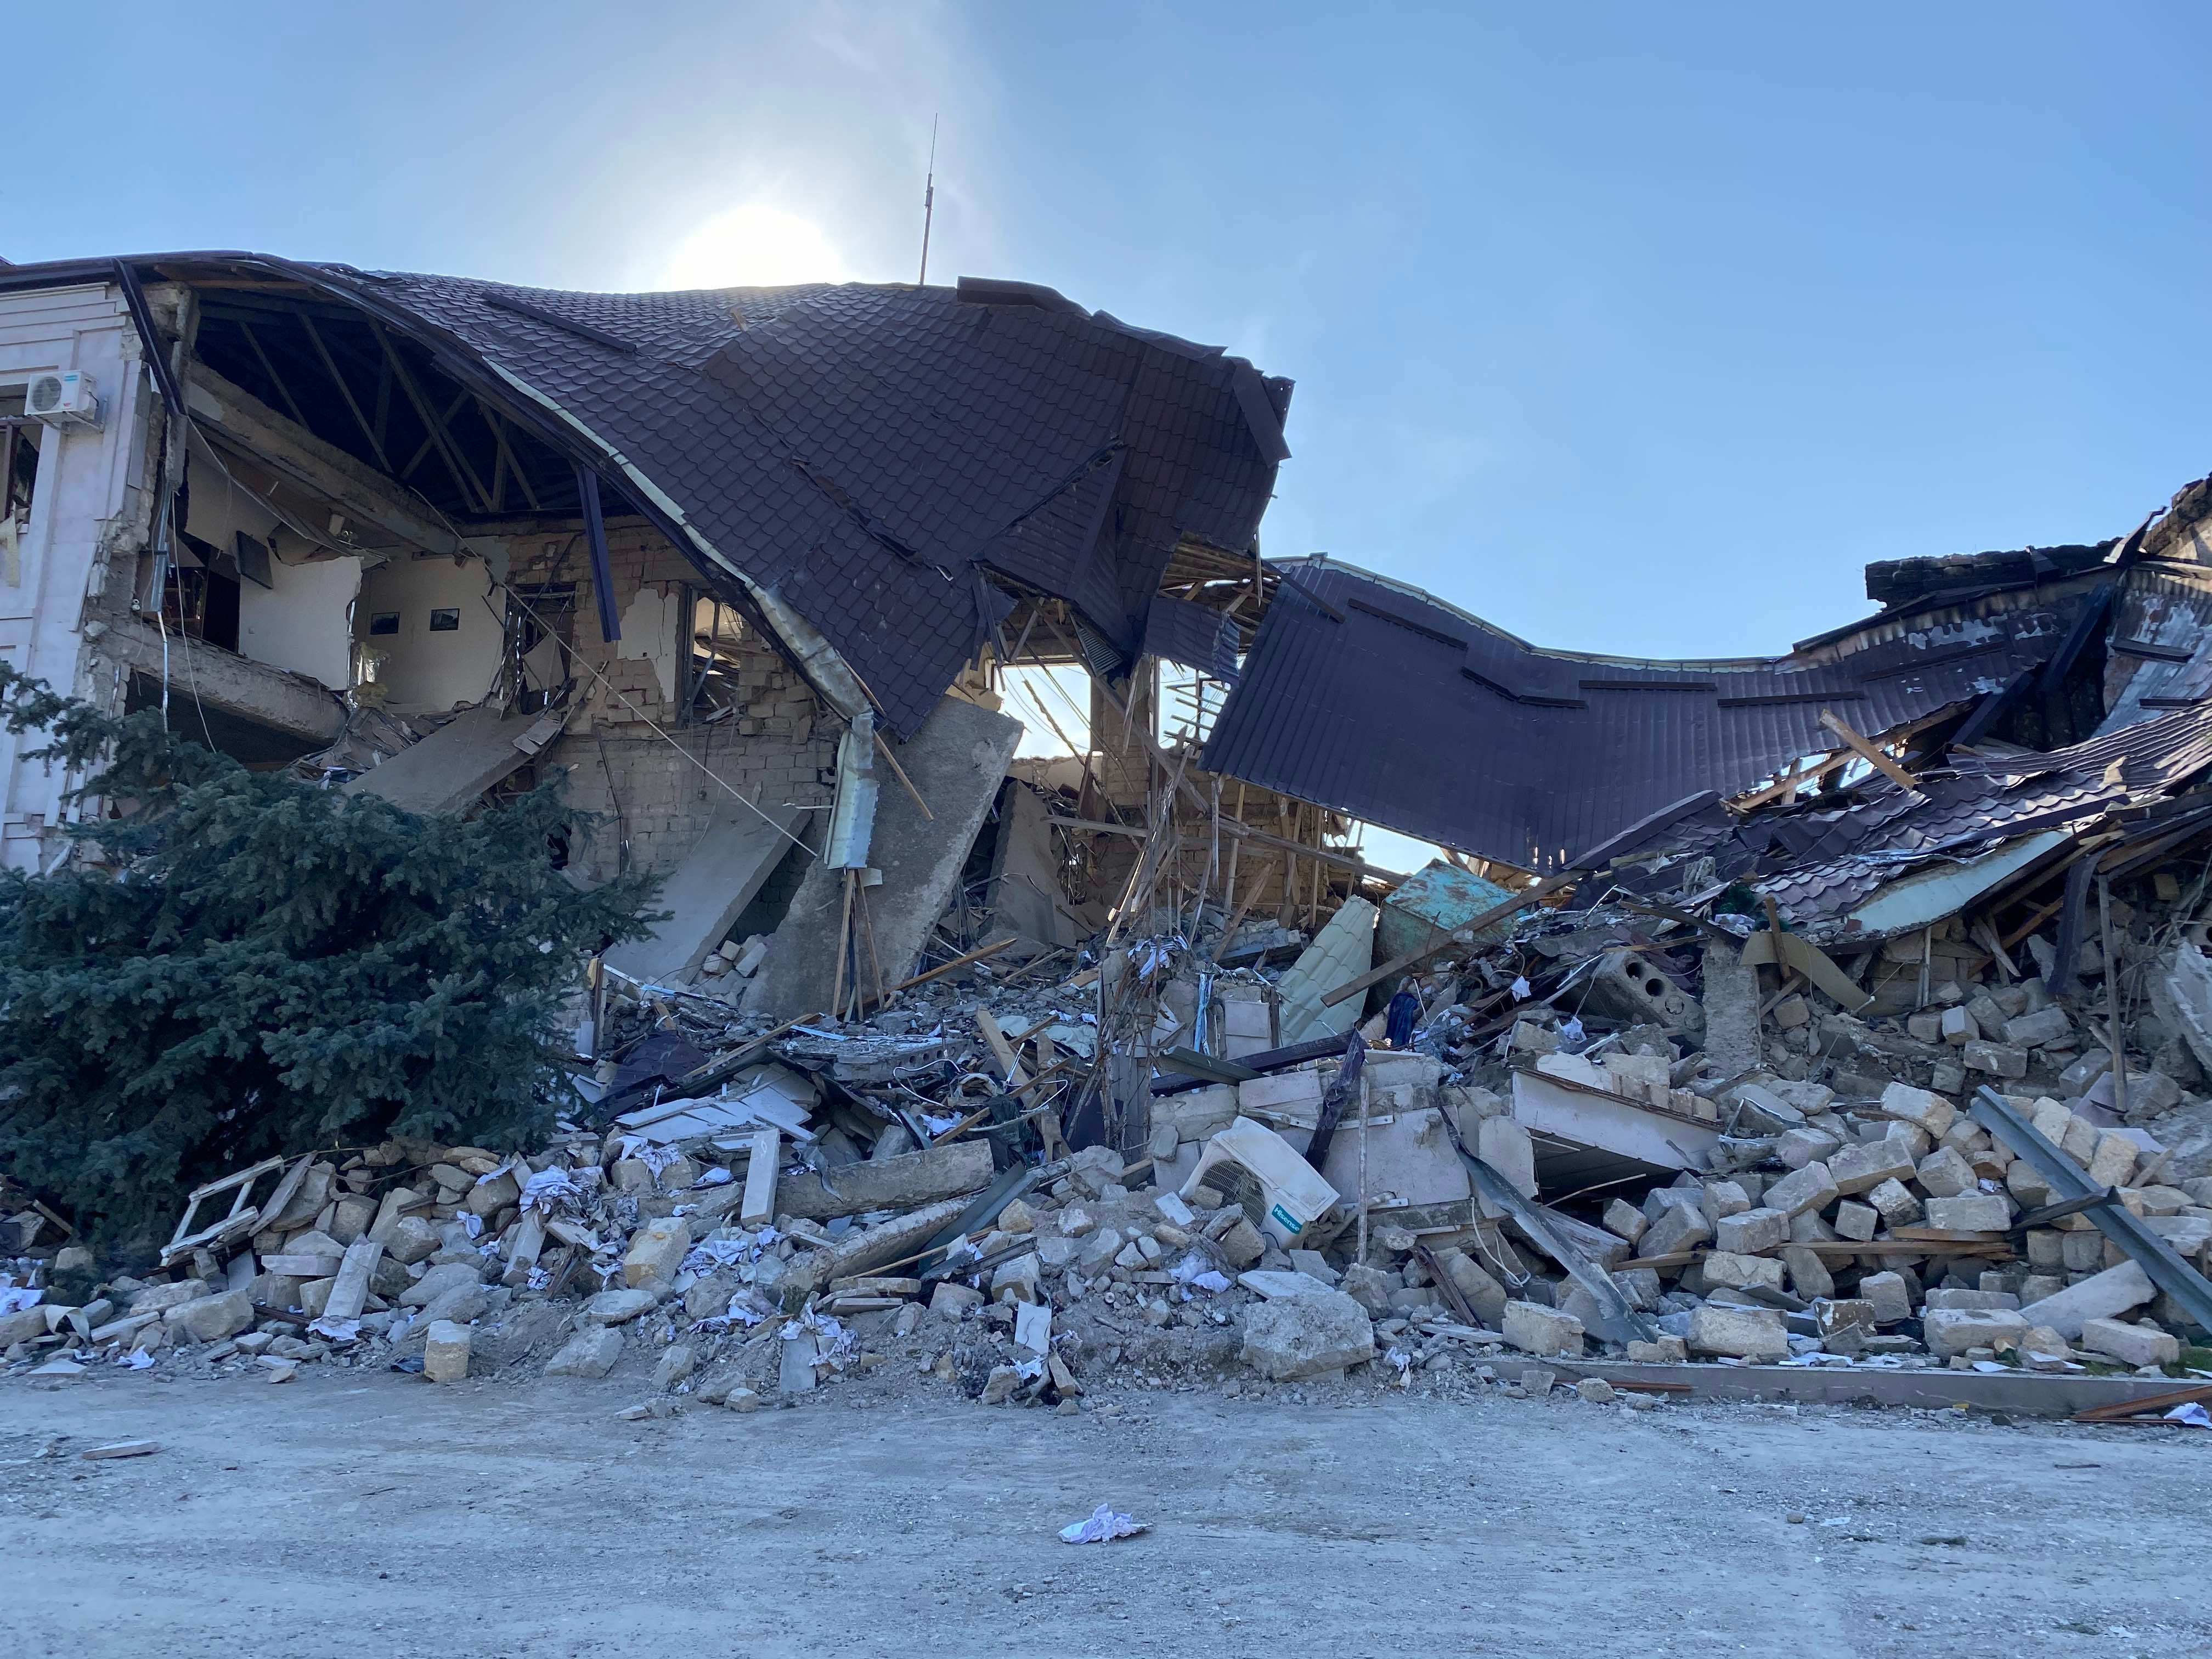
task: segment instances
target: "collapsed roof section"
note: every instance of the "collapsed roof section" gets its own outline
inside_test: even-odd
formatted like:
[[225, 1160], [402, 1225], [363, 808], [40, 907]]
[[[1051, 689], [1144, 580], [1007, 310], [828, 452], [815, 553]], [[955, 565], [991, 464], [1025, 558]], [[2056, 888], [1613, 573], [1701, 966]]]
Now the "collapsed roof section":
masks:
[[1066, 599], [1121, 663], [1194, 630], [1150, 614], [1168, 560], [1184, 538], [1234, 552], [1249, 547], [1273, 487], [1291, 386], [1221, 351], [1127, 325], [1036, 285], [963, 279], [957, 289], [852, 284], [631, 295], [586, 295], [219, 252], [10, 268], [6, 289], [108, 280], [183, 282], [202, 299], [198, 356], [228, 380], [374, 470], [401, 479], [457, 530], [524, 513], [592, 516], [596, 480], [666, 532], [731, 599], [769, 616], [787, 644], [807, 657], [811, 629], [835, 652], [800, 664], [836, 705], [850, 701], [823, 681], [849, 669], [897, 733], [909, 736], [1011, 606], [996, 581]]
[[[1547, 873], [1627, 826], [1703, 790], [1734, 795], [1802, 757], [1838, 747], [1824, 713], [1861, 733], [1887, 732], [1949, 708], [2014, 692], [2063, 657], [2070, 665], [2091, 642], [2081, 624], [2102, 619], [2111, 571], [2054, 569], [2024, 583], [1982, 580], [1964, 594], [1936, 583], [1884, 613], [1769, 659], [1652, 661], [1541, 650], [1415, 588], [1322, 558], [1278, 564], [1285, 579], [1207, 744], [1205, 766], [1497, 861]], [[2088, 732], [2070, 702], [2045, 711], [2060, 739]]]

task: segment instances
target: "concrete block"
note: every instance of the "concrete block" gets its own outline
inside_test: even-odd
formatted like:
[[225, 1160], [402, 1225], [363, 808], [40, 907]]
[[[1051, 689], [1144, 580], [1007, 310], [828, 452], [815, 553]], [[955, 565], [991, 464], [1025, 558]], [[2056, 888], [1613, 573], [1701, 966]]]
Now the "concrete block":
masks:
[[[1504, 1285], [1466, 1251], [1449, 1247], [1438, 1254], [1438, 1261], [1486, 1329], [1498, 1329], [1510, 1297]], [[1348, 1269], [1344, 1278], [1348, 1281], [1352, 1273], [1374, 1270]], [[1366, 1297], [1357, 1297], [1365, 1305], [1374, 1308]], [[1341, 1286], [1351, 1293], [1348, 1282]]]
[[1969, 1348], [2017, 1346], [2032, 1322], [2015, 1311], [1990, 1309], [1935, 1309], [1923, 1314], [1923, 1338], [1932, 1355], [1942, 1361], [1964, 1354]]
[[2017, 1296], [2003, 1291], [1936, 1287], [1926, 1291], [1923, 1306], [1929, 1310], [1984, 1310], [1988, 1311], [2018, 1310], [2021, 1303]]
[[1647, 1257], [1673, 1255], [1704, 1244], [1712, 1237], [1711, 1227], [1700, 1210], [1685, 1205], [1666, 1207], [1654, 1221], [1638, 1246], [1639, 1255]]
[[586, 1300], [581, 1311], [583, 1319], [601, 1326], [615, 1326], [629, 1322], [650, 1311], [657, 1304], [657, 1293], [651, 1288], [615, 1288], [597, 1293]]
[[1503, 1312], [1501, 1329], [1508, 1344], [1522, 1351], [1540, 1355], [1580, 1356], [1583, 1351], [1584, 1332], [1581, 1322], [1566, 1314], [1526, 1301], [1509, 1301]]
[[1715, 1229], [1716, 1250], [1742, 1255], [1759, 1255], [1777, 1249], [1789, 1240], [1790, 1213], [1784, 1209], [1760, 1206], [1721, 1218]]
[[1347, 1294], [1326, 1290], [1320, 1295], [1283, 1298], [1258, 1304], [1244, 1311], [1243, 1359], [1264, 1376], [1283, 1382], [1338, 1371], [1374, 1358], [1373, 1329], [1367, 1310]]
[[597, 1325], [578, 1332], [547, 1362], [546, 1375], [595, 1378], [605, 1376], [620, 1356], [623, 1341], [619, 1330]]
[[1691, 1352], [1768, 1363], [1787, 1358], [1790, 1352], [1784, 1323], [1779, 1312], [1705, 1306], [1692, 1310], [1686, 1345]]
[[1957, 1047], [1981, 1038], [1982, 1033], [1970, 1010], [1964, 1006], [1954, 1006], [1942, 1011], [1940, 1030], [1941, 1041], [1948, 1044]]
[[1752, 1207], [1751, 1198], [1742, 1184], [1734, 1180], [1708, 1181], [1704, 1184], [1702, 1209], [1708, 1223], [1717, 1226], [1720, 1219], [1740, 1213]]
[[1935, 1229], [1998, 1232], [2010, 1227], [2011, 1203], [2003, 1194], [1974, 1193], [1951, 1197], [1929, 1198], [1925, 1206], [1927, 1225]]
[[1035, 1304], [1042, 1299], [1042, 1263], [1034, 1250], [1000, 1265], [993, 1271], [990, 1287], [992, 1299], [996, 1302]]
[[210, 1287], [201, 1279], [190, 1279], [174, 1282], [150, 1285], [132, 1294], [127, 1307], [131, 1314], [164, 1314], [186, 1302], [210, 1296]]
[[442, 1319], [430, 1323], [425, 1342], [422, 1374], [428, 1382], [450, 1384], [466, 1379], [472, 1339], [469, 1326]]
[[1907, 1179], [1914, 1173], [1915, 1163], [1902, 1142], [1885, 1139], [1843, 1146], [1827, 1160], [1829, 1172], [1839, 1194], [1847, 1196], [1867, 1193], [1885, 1181]]
[[2131, 1260], [2097, 1273], [2054, 1295], [2025, 1304], [2021, 1311], [2029, 1323], [2050, 1327], [2070, 1340], [2079, 1340], [2087, 1320], [2111, 1317], [2153, 1299], [2156, 1290], [2140, 1265]]
[[1880, 1219], [1879, 1212], [1869, 1205], [1846, 1200], [1837, 1206], [1834, 1224], [1836, 1231], [1841, 1238], [1864, 1243], [1871, 1240], [1878, 1229]]
[[2179, 1363], [2181, 1345], [2175, 1336], [2154, 1327], [2134, 1324], [2105, 1317], [2084, 1320], [2079, 1346], [2130, 1366], [2168, 1365]]

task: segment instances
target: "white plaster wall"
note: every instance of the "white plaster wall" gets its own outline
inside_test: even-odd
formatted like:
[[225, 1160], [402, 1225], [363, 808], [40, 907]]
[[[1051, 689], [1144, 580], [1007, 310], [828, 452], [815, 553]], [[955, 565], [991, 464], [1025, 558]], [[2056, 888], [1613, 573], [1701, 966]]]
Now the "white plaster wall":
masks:
[[[362, 585], [362, 559], [355, 555], [294, 563], [272, 559], [269, 589], [249, 580], [240, 582], [240, 653], [247, 658], [314, 678], [329, 690], [343, 692], [351, 683], [352, 603]], [[191, 488], [187, 526], [191, 534], [222, 550], [232, 550], [238, 532], [270, 544], [279, 520], [264, 504], [203, 457], [196, 441], [190, 477]], [[292, 534], [289, 545], [297, 548], [301, 539]]]
[[[136, 332], [131, 329], [119, 294], [103, 284], [0, 295], [0, 384], [18, 389], [35, 372], [72, 368], [92, 374], [105, 409], [102, 430], [45, 434], [30, 523], [19, 551], [17, 581], [0, 580], [0, 658], [60, 690], [81, 693], [82, 612], [104, 531], [125, 508], [134, 460], [142, 453], [144, 398]], [[46, 830], [63, 817], [58, 794], [70, 781], [51, 775], [43, 763], [19, 760], [18, 749], [39, 746], [35, 735], [19, 740], [0, 731], [0, 863], [20, 868], [36, 866]]]
[[[400, 714], [440, 712], [483, 702], [490, 694], [501, 647], [504, 594], [490, 592], [490, 575], [483, 560], [471, 556], [457, 565], [452, 557], [400, 557], [367, 571], [362, 580], [354, 635], [363, 646], [381, 654], [377, 682], [389, 690], [388, 708]], [[380, 612], [397, 612], [400, 620], [397, 635], [370, 636], [370, 618]], [[458, 611], [459, 627], [452, 632], [429, 632], [430, 612], [435, 608]]]

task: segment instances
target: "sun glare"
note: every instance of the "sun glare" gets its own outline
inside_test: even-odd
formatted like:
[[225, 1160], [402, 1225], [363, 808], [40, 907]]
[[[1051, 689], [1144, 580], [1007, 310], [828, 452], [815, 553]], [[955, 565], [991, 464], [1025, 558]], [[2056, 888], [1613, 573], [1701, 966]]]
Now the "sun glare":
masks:
[[817, 223], [770, 204], [751, 203], [717, 213], [702, 221], [675, 244], [659, 270], [659, 286], [673, 289], [756, 286], [765, 287], [848, 279], [851, 274], [840, 253]]

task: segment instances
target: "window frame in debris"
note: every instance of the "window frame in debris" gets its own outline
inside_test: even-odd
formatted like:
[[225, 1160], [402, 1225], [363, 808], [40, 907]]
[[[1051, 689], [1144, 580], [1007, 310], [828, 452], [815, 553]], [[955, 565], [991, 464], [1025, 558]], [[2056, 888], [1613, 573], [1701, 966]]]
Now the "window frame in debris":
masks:
[[[574, 684], [575, 653], [575, 620], [580, 594], [574, 581], [551, 581], [509, 586], [502, 638], [501, 680], [507, 702], [520, 713], [539, 713], [562, 702]], [[556, 684], [533, 684], [530, 658], [549, 640], [555, 645], [562, 675]]]
[[[744, 657], [755, 647], [756, 635], [742, 609], [704, 586], [688, 583], [678, 585], [679, 616], [684, 618], [676, 726], [711, 726], [740, 714], [745, 694], [739, 678]], [[709, 693], [718, 690], [726, 691], [727, 702], [713, 702]], [[701, 628], [702, 611], [708, 615], [708, 627]]]

